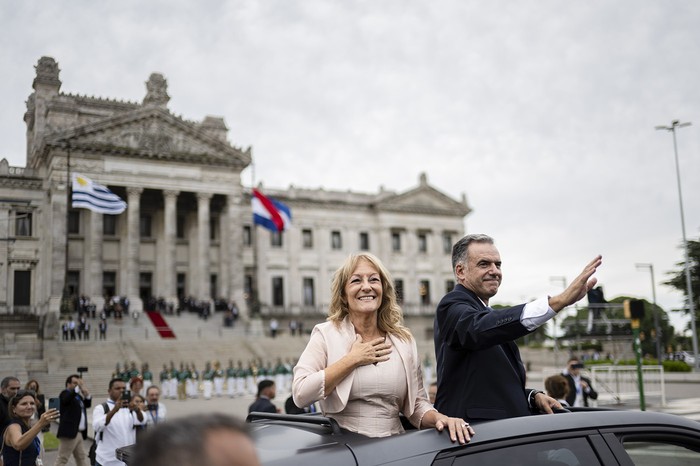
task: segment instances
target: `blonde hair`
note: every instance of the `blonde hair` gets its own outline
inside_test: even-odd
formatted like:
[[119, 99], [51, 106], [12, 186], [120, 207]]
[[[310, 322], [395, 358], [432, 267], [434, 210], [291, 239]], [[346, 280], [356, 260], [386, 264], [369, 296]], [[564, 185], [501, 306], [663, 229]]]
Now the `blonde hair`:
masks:
[[397, 300], [396, 293], [393, 281], [388, 271], [377, 257], [368, 252], [351, 254], [335, 272], [331, 286], [331, 300], [327, 320], [333, 322], [337, 327], [349, 313], [348, 301], [345, 291], [345, 287], [349, 279], [357, 267], [358, 263], [363, 260], [369, 262], [379, 273], [382, 285], [382, 301], [377, 312], [377, 325], [380, 331], [392, 334], [404, 341], [410, 341], [412, 337], [410, 330], [403, 324], [403, 315]]

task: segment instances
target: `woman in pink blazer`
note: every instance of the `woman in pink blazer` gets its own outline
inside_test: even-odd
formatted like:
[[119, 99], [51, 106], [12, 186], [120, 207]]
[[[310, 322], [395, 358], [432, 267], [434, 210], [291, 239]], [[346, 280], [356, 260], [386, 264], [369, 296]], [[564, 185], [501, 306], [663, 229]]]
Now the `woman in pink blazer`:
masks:
[[439, 432], [447, 427], [451, 440], [467, 443], [475, 431], [462, 419], [449, 417], [435, 410], [426, 395], [416, 343], [407, 327], [403, 326], [403, 316], [397, 301], [392, 279], [378, 258], [368, 253], [358, 253], [350, 256], [336, 272], [332, 284], [332, 295], [327, 322], [315, 326], [308, 344], [294, 369], [292, 392], [296, 406], [307, 406], [318, 401], [324, 414], [334, 418], [343, 428], [372, 437], [381, 437], [404, 432], [398, 414], [402, 414], [417, 428], [435, 427]]

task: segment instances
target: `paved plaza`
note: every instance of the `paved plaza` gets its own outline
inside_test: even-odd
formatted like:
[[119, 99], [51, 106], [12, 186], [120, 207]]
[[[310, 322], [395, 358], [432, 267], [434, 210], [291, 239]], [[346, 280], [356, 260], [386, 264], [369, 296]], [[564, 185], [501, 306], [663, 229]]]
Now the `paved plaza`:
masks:
[[[235, 398], [223, 397], [206, 400], [201, 398], [182, 400], [160, 400], [167, 406], [169, 419], [174, 420], [181, 417], [192, 415], [204, 415], [215, 412], [226, 413], [244, 419], [247, 414], [247, 408], [255, 399], [251, 394]], [[687, 398], [676, 398], [668, 400], [666, 406], [660, 406], [649, 403], [646, 410], [670, 413], [696, 420], [700, 422], [700, 397], [689, 397]], [[289, 394], [290, 393], [278, 393], [273, 401], [284, 413], [284, 403]], [[50, 466], [54, 464], [57, 451], [45, 451], [44, 458], [44, 466]], [[692, 393], [700, 385], [696, 383], [686, 383], [687, 387], [683, 392]], [[621, 409], [639, 409], [638, 405], [631, 403], [621, 407]], [[91, 440], [86, 440], [85, 445], [87, 451], [91, 444]], [[68, 465], [75, 465], [75, 461], [71, 458]], [[536, 383], [532, 383], [532, 387], [539, 388]], [[52, 428], [52, 433], [56, 431], [55, 424]]]

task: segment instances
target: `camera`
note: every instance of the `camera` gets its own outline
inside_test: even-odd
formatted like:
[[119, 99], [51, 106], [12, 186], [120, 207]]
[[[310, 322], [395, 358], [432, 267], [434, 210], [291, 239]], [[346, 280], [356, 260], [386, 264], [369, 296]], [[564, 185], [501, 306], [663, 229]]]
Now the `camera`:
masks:
[[571, 365], [572, 369], [582, 369], [584, 368], [584, 364], [582, 363], [576, 363]]
[[82, 366], [77, 368], [77, 372], [81, 373], [86, 372], [88, 372], [88, 367], [84, 366]]
[[130, 402], [131, 400], [131, 392], [130, 390], [126, 390], [123, 392], [122, 399], [124, 401]]

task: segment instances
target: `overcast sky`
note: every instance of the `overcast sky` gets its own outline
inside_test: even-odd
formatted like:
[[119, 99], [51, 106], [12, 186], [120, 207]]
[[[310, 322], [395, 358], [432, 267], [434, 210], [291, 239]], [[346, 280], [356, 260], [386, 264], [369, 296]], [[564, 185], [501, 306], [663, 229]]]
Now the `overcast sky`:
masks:
[[[415, 187], [422, 171], [433, 186], [458, 199], [464, 192], [473, 211], [466, 219], [466, 231], [487, 233], [495, 237], [503, 259], [504, 280], [495, 302], [512, 304], [561, 289], [563, 277], [570, 282], [596, 253], [605, 256], [598, 276], [608, 298], [627, 294], [651, 300], [650, 272], [634, 268], [637, 262], [654, 264], [658, 303], [667, 310], [682, 306], [682, 294], [660, 284], [683, 256], [679, 204], [671, 134], [653, 129], [677, 119], [695, 124], [677, 132], [687, 236], [698, 240], [700, 225], [700, 2], [692, 0], [544, 1], [399, 0], [147, 1], [32, 0], [0, 3], [0, 155], [16, 166], [25, 166], [24, 113], [38, 58], [46, 55], [57, 59], [65, 92], [142, 102], [149, 73], [162, 72], [168, 81], [171, 111], [193, 121], [211, 115], [224, 116], [233, 145], [253, 148], [256, 181], [273, 188], [302, 187], [376, 192], [380, 186], [400, 192]], [[243, 182], [249, 186], [253, 177], [247, 168]]]

